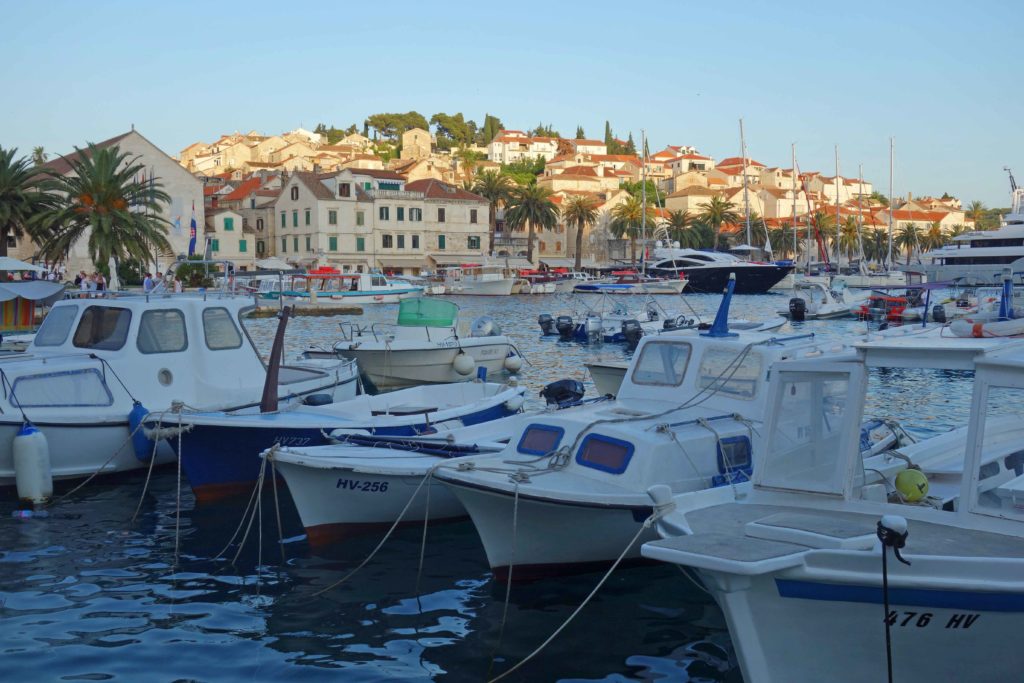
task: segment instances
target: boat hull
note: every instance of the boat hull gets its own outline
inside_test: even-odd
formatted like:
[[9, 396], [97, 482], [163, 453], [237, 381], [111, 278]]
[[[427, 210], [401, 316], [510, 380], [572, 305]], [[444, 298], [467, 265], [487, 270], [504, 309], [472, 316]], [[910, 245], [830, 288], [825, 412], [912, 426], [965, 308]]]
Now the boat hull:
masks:
[[[513, 580], [527, 580], [544, 576], [592, 570], [613, 562], [625, 549], [651, 511], [650, 507], [619, 507], [553, 502], [519, 493], [518, 501], [512, 493], [482, 488], [442, 478], [467, 511], [475, 526], [483, 544], [492, 570], [499, 579], [506, 579], [511, 571]], [[624, 557], [629, 560], [639, 559], [641, 543], [658, 538], [653, 527], [643, 532]], [[513, 515], [516, 521], [514, 533], [512, 526]]]
[[[684, 270], [687, 281], [686, 292], [719, 294], [725, 290], [731, 273], [735, 273], [736, 279], [735, 294], [753, 294], [766, 293], [793, 270], [792, 266], [765, 265], [720, 266], [688, 268]], [[651, 269], [652, 274], [662, 274], [655, 269]], [[665, 275], [676, 275], [670, 271], [665, 271]]]
[[476, 281], [467, 281], [465, 280], [446, 285], [447, 290], [450, 294], [454, 294], [468, 296], [506, 296], [511, 295], [514, 281], [511, 277], [506, 279], [500, 279]]
[[377, 389], [386, 390], [400, 389], [425, 384], [438, 384], [465, 381], [468, 376], [459, 374], [454, 367], [455, 358], [461, 351], [470, 356], [477, 367], [485, 367], [489, 378], [504, 370], [504, 363], [510, 348], [507, 343], [473, 345], [469, 343], [463, 345], [443, 348], [399, 350], [335, 347], [337, 355], [357, 360], [361, 372]]

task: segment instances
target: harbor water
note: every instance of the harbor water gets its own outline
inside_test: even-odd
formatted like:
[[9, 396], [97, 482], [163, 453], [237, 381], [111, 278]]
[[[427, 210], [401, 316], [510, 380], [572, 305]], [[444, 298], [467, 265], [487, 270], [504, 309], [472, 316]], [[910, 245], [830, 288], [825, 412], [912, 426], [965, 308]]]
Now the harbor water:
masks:
[[[103, 681], [384, 681], [482, 681], [495, 677], [531, 652], [570, 616], [603, 576], [601, 572], [513, 585], [506, 605], [506, 585], [492, 579], [481, 544], [468, 521], [429, 527], [398, 530], [371, 561], [344, 583], [334, 586], [375, 549], [380, 536], [348, 540], [328, 558], [311, 554], [287, 492], [264, 491], [262, 512], [248, 530], [240, 525], [247, 500], [198, 506], [174, 467], [155, 471], [146, 489], [146, 472], [95, 480], [48, 508], [46, 516], [18, 515], [12, 491], [0, 494], [0, 648], [6, 680]], [[739, 681], [740, 677], [722, 614], [703, 591], [672, 565], [647, 565], [618, 569], [581, 613], [542, 653], [506, 681]], [[539, 336], [538, 313], [560, 314], [568, 300], [550, 295], [491, 298], [454, 297], [465, 323], [481, 315], [492, 315], [526, 358], [519, 380], [530, 388], [530, 407], [542, 407], [537, 394], [546, 383], [566, 377], [584, 380], [592, 397], [595, 391], [582, 363], [595, 358], [625, 359], [629, 355], [617, 345], [586, 346]], [[917, 435], [936, 434], [967, 423], [971, 379], [966, 372], [892, 370], [871, 372], [867, 416], [896, 418]], [[311, 345], [329, 346], [338, 338], [337, 318], [298, 317], [288, 325], [288, 357]], [[843, 320], [787, 323], [777, 335], [812, 334], [837, 345], [864, 331], [864, 322]], [[787, 307], [788, 295], [736, 296], [732, 315], [755, 320]], [[261, 352], [269, 351], [276, 320], [250, 320], [248, 327]], [[371, 307], [351, 321], [362, 325], [395, 320], [397, 305]], [[686, 302], [707, 321], [712, 318], [720, 296], [687, 295]], [[675, 313], [693, 314], [674, 297], [660, 297], [659, 303]], [[246, 544], [229, 543], [236, 533]]]

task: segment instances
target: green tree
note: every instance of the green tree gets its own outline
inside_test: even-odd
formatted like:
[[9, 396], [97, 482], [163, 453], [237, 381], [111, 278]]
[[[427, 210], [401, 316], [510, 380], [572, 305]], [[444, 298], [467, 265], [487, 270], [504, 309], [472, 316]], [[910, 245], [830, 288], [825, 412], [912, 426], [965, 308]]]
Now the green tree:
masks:
[[840, 251], [846, 256], [848, 260], [852, 260], [858, 255], [859, 249], [859, 231], [856, 218], [849, 215], [840, 228]]
[[533, 159], [529, 159], [525, 158], [510, 164], [503, 164], [500, 171], [511, 178], [518, 184], [524, 186], [536, 182], [537, 176], [544, 172], [546, 162], [543, 157], [538, 156]]
[[631, 195], [623, 202], [615, 206], [611, 211], [611, 218], [610, 229], [617, 238], [629, 237], [631, 250], [631, 262], [636, 264], [637, 256], [637, 245], [636, 240], [644, 233], [652, 235], [656, 226], [653, 207], [648, 205], [645, 212], [640, 199]]
[[527, 134], [537, 137], [545, 137], [560, 138], [561, 136], [559, 132], [555, 130], [551, 124], [543, 124], [542, 122]]
[[973, 200], [970, 204], [966, 213], [968, 218], [974, 221], [976, 228], [980, 229], [979, 227], [986, 217], [986, 208], [983, 202], [979, 200]]
[[937, 249], [943, 246], [947, 243], [947, 238], [942, 230], [940, 221], [934, 221], [929, 226], [922, 238], [922, 247], [928, 250]]
[[525, 225], [528, 230], [528, 239], [527, 260], [533, 263], [534, 238], [536, 227], [553, 230], [558, 222], [559, 210], [557, 206], [552, 200], [552, 191], [534, 183], [523, 187], [515, 188], [512, 192], [505, 215], [507, 224], [513, 229], [520, 229]]
[[909, 265], [914, 251], [921, 243], [919, 228], [915, 222], [907, 222], [899, 226], [894, 237], [894, 243], [898, 247], [906, 250], [907, 257], [906, 264]]
[[575, 139], [585, 139], [586, 137], [582, 126], [578, 125], [576, 131]]
[[881, 204], [886, 207], [890, 206], [889, 205], [889, 201], [887, 197], [878, 191], [873, 191], [870, 196], [870, 199]]
[[587, 195], [572, 195], [566, 200], [561, 212], [566, 223], [575, 227], [575, 269], [580, 271], [582, 263], [582, 255], [583, 235], [587, 227], [594, 224], [598, 218], [599, 203], [594, 197]]
[[[653, 180], [647, 178], [646, 185], [646, 197], [648, 205], [655, 205], [659, 207], [664, 207], [665, 196], [658, 191], [656, 185]], [[633, 181], [625, 180], [620, 183], [620, 187], [628, 192], [631, 196], [642, 197], [643, 181]]]
[[486, 113], [478, 143], [482, 145], [488, 145], [500, 131], [504, 129], [504, 125], [498, 117]]
[[513, 182], [509, 177], [492, 170], [485, 170], [476, 177], [472, 191], [478, 195], [484, 197], [489, 203], [489, 253], [493, 255], [495, 247], [496, 218], [498, 209], [505, 206], [510, 197], [514, 187]]
[[159, 179], [144, 183], [137, 180], [146, 169], [137, 157], [131, 157], [116, 146], [104, 148], [89, 144], [86, 150], [76, 148], [77, 156], [65, 160], [71, 168], [67, 176], [50, 172], [46, 188], [61, 198], [38, 225], [35, 235], [43, 254], [53, 261], [63, 257], [81, 240], [87, 237], [87, 247], [90, 258], [97, 265], [107, 263], [112, 257], [117, 264], [132, 259], [148, 263], [154, 261], [158, 254], [170, 254], [171, 246], [167, 239], [168, 222], [161, 214], [163, 206], [169, 204], [170, 198]]
[[474, 141], [475, 123], [472, 128], [464, 119], [463, 114], [460, 112], [454, 115], [450, 115], [443, 113], [434, 114], [429, 123], [435, 126], [438, 148], [443, 149], [451, 149], [457, 147], [465, 147]]
[[45, 165], [48, 157], [43, 146], [37, 146], [33, 147], [32, 156], [32, 163], [37, 167]]
[[484, 155], [463, 145], [453, 154], [457, 160], [459, 168], [462, 172], [466, 182], [472, 183], [475, 173], [477, 164], [484, 156]]
[[367, 118], [366, 123], [384, 138], [395, 140], [405, 132], [413, 128], [429, 129], [429, 123], [419, 112], [411, 111], [404, 113], [385, 113], [373, 114]]
[[632, 133], [630, 133], [627, 139], [625, 146], [619, 153], [621, 153], [633, 155], [637, 155], [637, 151], [636, 146], [633, 139]]
[[717, 250], [721, 239], [721, 228], [724, 223], [735, 224], [739, 222], [740, 218], [735, 205], [719, 196], [713, 196], [710, 201], [700, 205], [701, 210], [700, 217], [704, 224], [713, 230], [714, 234], [713, 248]]
[[606, 145], [609, 149], [609, 153], [611, 153], [611, 148], [615, 141], [613, 133], [610, 124], [610, 122], [606, 120], [605, 126], [605, 130], [604, 141]]
[[5, 149], [0, 146], [0, 256], [6, 256], [8, 252], [8, 237], [13, 236], [20, 237], [27, 231], [31, 233], [36, 224], [54, 204], [55, 197], [42, 191], [38, 182], [38, 170], [35, 164], [27, 158], [14, 158], [17, 152], [16, 148]]
[[678, 241], [682, 247], [693, 248], [699, 247], [699, 235], [692, 229], [696, 219], [686, 210], [674, 210], [669, 212], [666, 220], [662, 225], [665, 229], [670, 239]]

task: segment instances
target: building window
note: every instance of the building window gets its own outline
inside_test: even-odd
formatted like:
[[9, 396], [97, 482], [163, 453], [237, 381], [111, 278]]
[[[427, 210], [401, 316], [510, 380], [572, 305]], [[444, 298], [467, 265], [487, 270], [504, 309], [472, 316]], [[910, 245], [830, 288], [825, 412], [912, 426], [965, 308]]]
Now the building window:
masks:
[[262, 218], [257, 218], [256, 223], [256, 228], [258, 232], [262, 232], [264, 229], [264, 222]]
[[400, 206], [396, 208], [396, 221], [404, 221], [405, 217], [405, 208]]
[[364, 226], [364, 211], [356, 211], [356, 226]]
[[467, 247], [470, 249], [480, 249], [480, 236], [469, 236], [467, 239]]
[[329, 251], [336, 252], [338, 249], [338, 240], [337, 236], [329, 236]]
[[299, 241], [298, 237], [294, 237], [293, 240], [293, 251], [297, 253], [299, 250]]
[[356, 252], [365, 252], [365, 237], [356, 237]]
[[292, 221], [293, 227], [298, 227], [299, 223], [298, 220], [298, 210], [293, 210], [292, 218], [294, 219]]
[[368, 181], [365, 181], [363, 185], [364, 185], [364, 190], [368, 191], [372, 189], [372, 182]]
[[218, 252], [219, 250], [219, 240], [217, 239], [211, 239], [211, 248], [212, 252]]
[[445, 235], [438, 235], [438, 249], [443, 251], [446, 247], [446, 239]]
[[442, 223], [446, 221], [446, 216], [445, 209], [443, 208], [438, 208], [438, 214], [437, 221]]
[[562, 244], [560, 241], [556, 241], [555, 248], [556, 251], [559, 252], [562, 250]]
[[16, 248], [17, 244], [16, 237], [12, 235], [8, 235], [7, 242], [8, 248]]
[[416, 208], [409, 208], [409, 220], [417, 222], [422, 221], [422, 209]]
[[305, 240], [305, 250], [308, 252], [312, 251], [311, 246], [311, 237], [306, 235]]
[[397, 237], [397, 248], [400, 249], [404, 249], [405, 247], [405, 235], [399, 234]]
[[339, 197], [346, 197], [346, 198], [351, 196], [351, 188], [350, 184], [346, 183], [339, 183]]
[[470, 223], [475, 224], [479, 221], [477, 219], [478, 215], [478, 210], [476, 209], [471, 209], [470, 212]]
[[234, 228], [233, 217], [224, 217], [224, 231], [233, 231]]
[[379, 207], [379, 219], [385, 221], [389, 220], [389, 207], [385, 206]]
[[282, 211], [280, 215], [280, 228], [285, 228], [287, 224], [286, 216], [286, 212]]
[[306, 209], [304, 219], [305, 217], [305, 225], [308, 226], [311, 224], [311, 211], [310, 209]]
[[258, 254], [264, 254], [266, 250], [265, 245], [265, 241], [259, 240], [256, 244], [256, 250]]
[[290, 196], [292, 200], [297, 200], [299, 197], [299, 189], [297, 186], [293, 186], [290, 190]]
[[287, 238], [281, 238], [281, 252], [283, 253], [287, 253]]
[[250, 198], [250, 208], [255, 210], [256, 206], [256, 199], [253, 197], [254, 198]]
[[383, 234], [382, 237], [382, 248], [393, 248], [393, 236], [389, 234]]
[[337, 211], [331, 210], [328, 213], [328, 225], [337, 225]]
[[241, 239], [240, 241], [239, 239], [239, 252], [242, 253], [247, 253], [247, 243], [245, 239]]
[[419, 249], [420, 245], [419, 235], [411, 235], [411, 247], [414, 249]]

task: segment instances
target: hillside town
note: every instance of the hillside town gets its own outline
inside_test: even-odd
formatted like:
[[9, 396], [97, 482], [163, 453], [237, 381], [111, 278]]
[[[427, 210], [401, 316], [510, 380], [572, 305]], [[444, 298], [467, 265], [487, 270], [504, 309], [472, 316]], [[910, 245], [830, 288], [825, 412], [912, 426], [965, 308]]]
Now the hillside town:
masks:
[[[919, 254], [975, 227], [980, 207], [967, 208], [955, 197], [898, 197], [890, 210], [887, 196], [871, 180], [764, 163], [743, 154], [716, 159], [689, 145], [669, 145], [657, 152], [639, 151], [632, 135], [626, 141], [615, 137], [607, 123], [604, 139], [559, 136], [542, 124], [529, 132], [504, 128], [490, 115], [487, 128], [458, 135], [463, 116], [434, 115], [435, 126], [409, 127], [412, 114], [371, 116], [383, 130], [296, 129], [279, 134], [229, 133], [211, 142], [194, 142], [172, 157], [135, 129], [95, 144], [96, 149], [116, 148], [136, 159], [143, 169], [139, 182], [160, 186], [169, 198], [161, 212], [168, 224], [169, 258], [185, 253], [232, 261], [243, 270], [255, 268], [258, 260], [275, 257], [295, 267], [415, 275], [447, 265], [493, 259], [520, 268], [596, 267], [637, 261], [637, 239], [672, 241], [698, 248], [747, 245], [763, 249], [765, 258], [819, 257], [837, 235], [846, 260], [882, 261], [891, 233], [896, 254]], [[514, 220], [515, 188], [537, 187], [550, 219]], [[30, 235], [7, 235], [9, 253], [24, 259], [38, 258], [38, 246]], [[74, 272], [95, 268], [82, 240], [71, 247], [66, 266]], [[45, 162], [49, 174], [66, 174], [81, 153], [77, 151]], [[807, 236], [820, 233], [824, 247], [807, 246]], [[198, 246], [190, 245], [192, 220], [198, 227]], [[646, 226], [641, 221], [643, 202], [647, 208]]]

